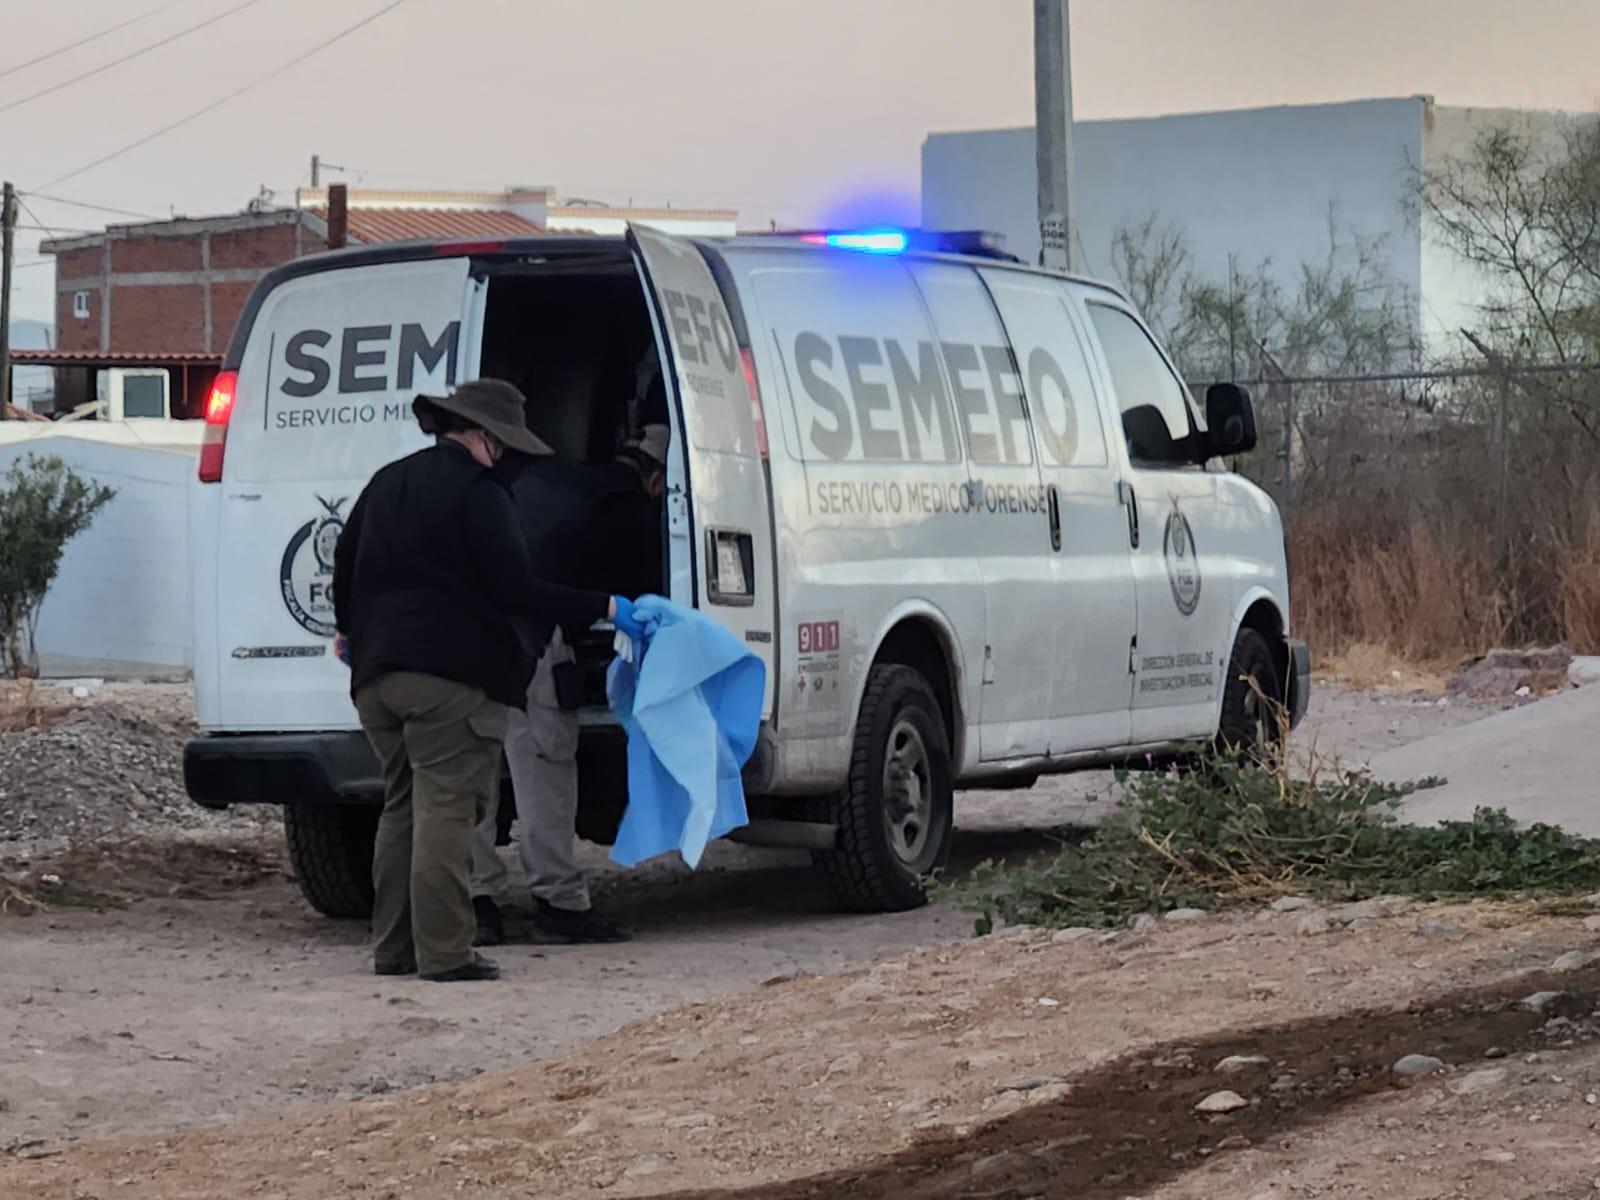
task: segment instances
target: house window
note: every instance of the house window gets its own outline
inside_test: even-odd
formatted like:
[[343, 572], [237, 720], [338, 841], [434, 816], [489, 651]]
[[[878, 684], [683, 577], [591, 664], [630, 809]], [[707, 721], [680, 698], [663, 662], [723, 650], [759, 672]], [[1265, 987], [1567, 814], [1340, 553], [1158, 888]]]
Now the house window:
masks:
[[90, 293], [86, 290], [75, 291], [73, 298], [73, 313], [76, 318], [87, 319], [90, 315]]

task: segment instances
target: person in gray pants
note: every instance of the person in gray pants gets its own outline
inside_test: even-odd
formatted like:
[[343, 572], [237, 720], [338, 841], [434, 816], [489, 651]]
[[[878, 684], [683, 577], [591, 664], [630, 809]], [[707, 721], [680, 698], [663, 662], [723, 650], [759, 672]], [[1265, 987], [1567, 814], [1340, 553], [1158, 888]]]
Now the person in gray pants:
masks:
[[[527, 695], [527, 709], [509, 712], [504, 746], [516, 801], [518, 858], [532, 897], [534, 927], [544, 936], [571, 942], [613, 942], [630, 940], [632, 932], [596, 911], [592, 905], [586, 876], [576, 859], [576, 819], [578, 800], [576, 753], [579, 733], [577, 711], [562, 708], [555, 679], [560, 670], [575, 666], [575, 657], [559, 628], [538, 662]], [[504, 938], [503, 918], [497, 900], [508, 891], [509, 869], [496, 850], [497, 814], [491, 809], [475, 829], [471, 890], [477, 925], [475, 945], [498, 945]]]
[[[528, 689], [526, 710], [510, 712], [504, 745], [516, 802], [518, 858], [531, 893], [534, 928], [545, 937], [568, 942], [617, 942], [632, 939], [631, 931], [597, 911], [591, 901], [586, 877], [576, 859], [578, 696], [576, 664], [571, 642], [583, 629], [557, 627], [540, 658]], [[574, 585], [588, 571], [595, 538], [597, 509], [618, 488], [617, 469], [636, 482], [644, 473], [659, 476], [665, 455], [666, 428], [649, 427], [644, 436], [625, 446], [618, 463], [592, 468], [552, 456], [535, 457], [518, 464], [510, 487], [531, 557], [543, 579]], [[479, 822], [474, 837], [472, 887], [477, 945], [497, 945], [504, 939], [504, 921], [499, 902], [507, 892], [508, 869], [496, 850], [497, 814], [491, 811]], [[607, 539], [608, 552], [628, 561], [638, 556]]]

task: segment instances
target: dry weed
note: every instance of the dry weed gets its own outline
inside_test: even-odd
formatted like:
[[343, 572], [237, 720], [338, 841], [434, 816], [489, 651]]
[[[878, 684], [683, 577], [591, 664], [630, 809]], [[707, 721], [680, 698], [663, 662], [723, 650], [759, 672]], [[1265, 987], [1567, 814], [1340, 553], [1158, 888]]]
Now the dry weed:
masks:
[[1415, 680], [1412, 686], [1430, 688], [1444, 668], [1507, 641], [1516, 607], [1512, 588], [1495, 570], [1490, 556], [1479, 546], [1454, 546], [1421, 522], [1399, 532], [1328, 519], [1290, 525], [1289, 549], [1294, 579], [1295, 625], [1316, 648], [1323, 664], [1340, 663], [1353, 682], [1374, 683], [1398, 669]]
[[1563, 641], [1578, 653], [1600, 653], [1600, 524], [1591, 528], [1583, 542], [1571, 548], [1561, 565], [1559, 595], [1562, 622], [1565, 627]]
[[59, 694], [40, 689], [32, 678], [16, 681], [0, 682], [0, 732], [19, 732], [47, 727], [61, 717], [72, 705], [61, 700]]
[[1329, 678], [1356, 688], [1372, 690], [1389, 690], [1436, 695], [1444, 694], [1452, 663], [1416, 663], [1400, 659], [1391, 647], [1367, 642], [1354, 642], [1343, 648], [1318, 657], [1318, 671]]

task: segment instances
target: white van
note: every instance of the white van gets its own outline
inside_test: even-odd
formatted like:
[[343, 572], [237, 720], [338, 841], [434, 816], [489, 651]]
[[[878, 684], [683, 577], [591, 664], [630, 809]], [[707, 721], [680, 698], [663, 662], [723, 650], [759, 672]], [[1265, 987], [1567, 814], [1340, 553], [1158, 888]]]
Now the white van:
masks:
[[[1256, 441], [1249, 396], [1229, 384], [1211, 389], [1203, 415], [1125, 296], [1105, 285], [1022, 266], [978, 235], [806, 235], [692, 241], [637, 227], [621, 238], [548, 236], [492, 243], [400, 243], [300, 259], [270, 272], [246, 303], [209, 406], [195, 534], [197, 739], [186, 750], [187, 790], [200, 805], [282, 804], [293, 865], [310, 903], [329, 916], [365, 914], [381, 778], [348, 697], [348, 670], [330, 653], [332, 552], [349, 505], [377, 467], [424, 444], [410, 413], [411, 397], [481, 375], [510, 379], [529, 396], [529, 424], [562, 455], [605, 461], [641, 421], [635, 365], [658, 356], [671, 435], [659, 592], [717, 617], [767, 662], [768, 686], [759, 748], [745, 771], [753, 819], [744, 841], [809, 848], [844, 904], [859, 909], [909, 908], [950, 852], [953, 788], [1025, 786], [1043, 772], [1166, 761], [1199, 741], [1248, 743], [1270, 737], [1269, 696], [1297, 722], [1307, 703], [1308, 654], [1288, 636], [1288, 582], [1280, 517], [1268, 496], [1222, 463]], [[579, 756], [584, 836], [609, 841], [627, 796], [621, 734], [603, 701], [607, 636], [580, 647], [590, 686]]]

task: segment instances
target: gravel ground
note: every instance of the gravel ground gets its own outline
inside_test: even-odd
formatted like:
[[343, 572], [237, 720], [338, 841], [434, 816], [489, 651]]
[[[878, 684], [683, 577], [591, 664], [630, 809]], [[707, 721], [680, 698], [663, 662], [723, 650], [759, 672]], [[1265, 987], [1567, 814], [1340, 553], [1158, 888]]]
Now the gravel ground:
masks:
[[[167, 837], [183, 832], [248, 835], [277, 827], [275, 812], [243, 808], [220, 815], [191, 804], [183, 790], [182, 747], [195, 732], [192, 688], [187, 684], [110, 683], [83, 689], [89, 694], [76, 697], [69, 687], [0, 685], [0, 713], [19, 714], [26, 704], [28, 719], [0, 723], [0, 855], [48, 855], [78, 844], [135, 837]], [[6, 724], [26, 724], [25, 728], [3, 731]]]

